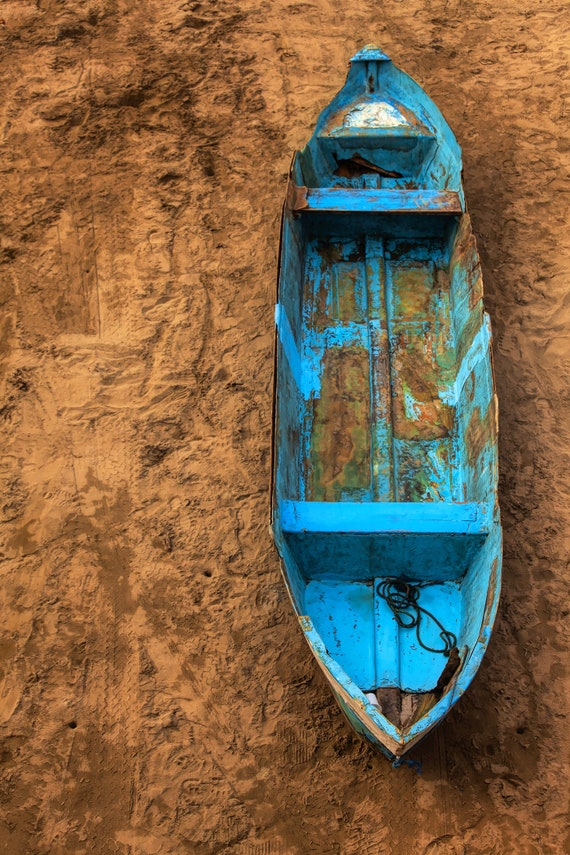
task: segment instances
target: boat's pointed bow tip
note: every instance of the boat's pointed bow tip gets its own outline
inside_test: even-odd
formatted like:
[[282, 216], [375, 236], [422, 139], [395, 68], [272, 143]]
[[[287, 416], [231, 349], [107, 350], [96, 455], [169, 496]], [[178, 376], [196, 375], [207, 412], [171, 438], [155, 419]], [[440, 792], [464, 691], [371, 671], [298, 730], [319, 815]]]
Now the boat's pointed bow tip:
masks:
[[351, 63], [365, 61], [378, 61], [382, 62], [386, 61], [391, 62], [390, 58], [376, 45], [371, 43], [366, 45], [353, 56], [350, 61]]

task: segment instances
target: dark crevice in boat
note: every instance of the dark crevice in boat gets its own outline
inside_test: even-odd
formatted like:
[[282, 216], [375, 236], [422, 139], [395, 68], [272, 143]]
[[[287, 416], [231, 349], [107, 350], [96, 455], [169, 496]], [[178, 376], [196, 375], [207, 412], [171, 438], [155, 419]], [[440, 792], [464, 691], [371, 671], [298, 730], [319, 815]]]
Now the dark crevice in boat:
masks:
[[384, 716], [398, 728], [403, 731], [407, 730], [424, 716], [442, 697], [461, 666], [462, 662], [457, 646], [451, 649], [451, 653], [434, 689], [424, 692], [409, 692], [394, 686], [381, 687], [366, 693], [369, 697], [375, 696], [380, 710]]
[[436, 702], [432, 693], [416, 693], [406, 692], [396, 687], [381, 687], [375, 692], [380, 712], [400, 730], [406, 729], [423, 715]]
[[348, 158], [340, 158], [335, 155], [335, 159], [337, 163], [337, 169], [333, 172], [336, 177], [353, 178], [360, 177], [365, 174], [376, 174], [383, 177], [394, 178], [403, 178], [402, 173], [394, 170], [387, 170], [369, 161], [357, 153]]
[[440, 697], [449, 685], [451, 681], [461, 666], [461, 658], [457, 647], [453, 647], [450, 652], [447, 662], [438, 680], [436, 687], [434, 691]]

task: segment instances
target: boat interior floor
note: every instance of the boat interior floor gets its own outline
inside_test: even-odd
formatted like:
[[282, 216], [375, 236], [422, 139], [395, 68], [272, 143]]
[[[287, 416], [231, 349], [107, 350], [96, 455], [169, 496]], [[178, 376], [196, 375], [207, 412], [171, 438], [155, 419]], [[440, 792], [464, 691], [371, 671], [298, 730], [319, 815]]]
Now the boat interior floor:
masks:
[[304, 498], [310, 501], [461, 501], [453, 445], [455, 417], [454, 385], [456, 365], [450, 307], [449, 259], [443, 238], [398, 238], [377, 236], [311, 240], [306, 249], [304, 277], [303, 362], [304, 440], [303, 444]]
[[[431, 706], [459, 665], [457, 646], [462, 615], [460, 582], [422, 583], [417, 587], [420, 610], [407, 608], [408, 616], [402, 615], [405, 624], [413, 623], [413, 618], [419, 618], [417, 625], [401, 626], [385, 596], [386, 588], [393, 580], [377, 578], [369, 581], [309, 581], [305, 591], [305, 608], [326, 648], [352, 680], [366, 693], [381, 691], [377, 696], [379, 707], [390, 710], [389, 718], [410, 718], [417, 710], [419, 702], [403, 702], [404, 694], [431, 695]], [[451, 640], [446, 649], [446, 638]]]

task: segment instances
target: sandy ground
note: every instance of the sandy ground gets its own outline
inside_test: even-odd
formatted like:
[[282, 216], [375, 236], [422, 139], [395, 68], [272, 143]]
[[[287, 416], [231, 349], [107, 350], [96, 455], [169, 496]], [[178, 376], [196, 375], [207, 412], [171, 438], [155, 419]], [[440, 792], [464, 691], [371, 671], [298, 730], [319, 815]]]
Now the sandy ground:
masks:
[[[570, 317], [565, 137], [568, 127], [562, 96], [568, 74], [569, 21], [566, 4], [552, 0], [456, 0], [269, 2], [149, 0], [5, 0], [0, 5], [2, 228], [0, 375], [2, 429], [0, 528], [0, 851], [16, 855], [174, 855], [178, 853], [245, 855], [416, 855], [568, 853], [568, 590]], [[474, 684], [443, 725], [414, 753], [424, 770], [396, 769], [351, 734], [295, 624], [268, 531], [274, 299], [280, 211], [291, 153], [306, 140], [320, 110], [340, 87], [352, 52], [374, 40], [422, 84], [442, 109], [464, 148], [466, 190], [483, 261], [487, 304], [494, 326], [497, 383], [501, 406], [502, 506], [505, 531], [505, 590], [489, 653]]]

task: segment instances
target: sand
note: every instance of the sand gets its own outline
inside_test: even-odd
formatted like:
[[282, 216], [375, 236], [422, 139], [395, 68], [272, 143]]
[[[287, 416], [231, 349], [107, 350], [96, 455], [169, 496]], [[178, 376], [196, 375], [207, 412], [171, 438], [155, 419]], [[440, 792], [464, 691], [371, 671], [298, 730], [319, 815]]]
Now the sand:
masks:
[[[570, 24], [563, 2], [456, 0], [261, 2], [151, 0], [4, 0], [0, 7], [2, 227], [0, 375], [1, 388], [0, 643], [0, 851], [16, 855], [176, 855], [304, 855], [563, 854], [568, 844], [568, 494], [570, 339], [565, 92]], [[374, 40], [436, 100], [463, 146], [466, 192], [480, 248], [495, 339], [495, 368], [501, 408], [501, 499], [505, 533], [504, 593], [490, 649], [475, 682], [447, 719], [414, 753], [424, 770], [396, 769], [350, 732], [297, 628], [268, 531], [274, 302], [280, 214], [290, 156], [308, 137], [320, 110], [342, 85], [350, 55]]]

